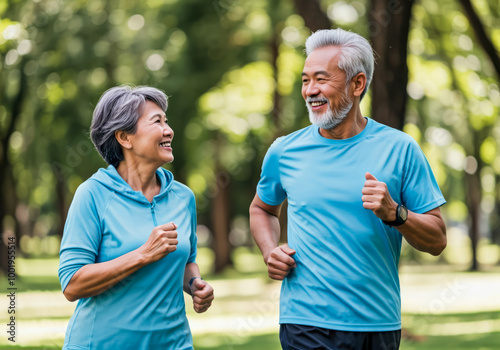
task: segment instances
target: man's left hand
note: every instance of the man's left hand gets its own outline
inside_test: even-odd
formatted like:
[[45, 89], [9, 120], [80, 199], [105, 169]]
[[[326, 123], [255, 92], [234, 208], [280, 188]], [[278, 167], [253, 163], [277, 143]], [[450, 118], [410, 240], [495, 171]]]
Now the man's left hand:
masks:
[[202, 313], [208, 310], [211, 305], [214, 298], [214, 291], [212, 287], [206, 282], [200, 278], [195, 278], [191, 286], [191, 291], [193, 302], [193, 306], [194, 310], [198, 313]]
[[376, 177], [368, 172], [364, 175], [366, 180], [362, 192], [363, 208], [372, 210], [375, 215], [379, 218], [386, 221], [392, 221], [396, 219], [396, 212], [398, 204], [393, 200], [385, 183], [378, 181]]

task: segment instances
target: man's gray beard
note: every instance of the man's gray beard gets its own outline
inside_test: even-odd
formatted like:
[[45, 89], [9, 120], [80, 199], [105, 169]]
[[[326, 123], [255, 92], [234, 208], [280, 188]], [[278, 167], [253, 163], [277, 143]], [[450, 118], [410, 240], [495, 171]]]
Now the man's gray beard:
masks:
[[330, 107], [329, 101], [328, 100], [327, 111], [324, 113], [319, 115], [313, 111], [309, 103], [305, 102], [309, 113], [309, 118], [311, 123], [316, 125], [321, 128], [328, 130], [333, 129], [341, 123], [347, 116], [353, 105], [353, 101], [349, 99], [347, 92], [342, 98], [340, 102], [340, 108], [333, 111]]

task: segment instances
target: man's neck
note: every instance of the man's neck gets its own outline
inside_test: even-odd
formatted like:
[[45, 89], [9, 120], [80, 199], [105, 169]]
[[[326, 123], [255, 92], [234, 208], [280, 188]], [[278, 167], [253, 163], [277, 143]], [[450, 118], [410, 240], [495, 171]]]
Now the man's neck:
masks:
[[367, 121], [362, 115], [358, 104], [353, 106], [347, 117], [338, 125], [332, 129], [324, 129], [320, 128], [319, 131], [320, 135], [326, 138], [339, 140], [342, 139], [347, 139], [355, 136], [362, 132], [367, 125]]

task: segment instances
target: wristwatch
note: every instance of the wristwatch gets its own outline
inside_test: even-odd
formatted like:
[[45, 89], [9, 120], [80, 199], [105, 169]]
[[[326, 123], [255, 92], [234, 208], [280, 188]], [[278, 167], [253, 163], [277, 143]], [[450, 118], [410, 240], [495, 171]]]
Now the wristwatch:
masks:
[[408, 217], [408, 210], [404, 205], [400, 204], [399, 203], [396, 212], [396, 220], [392, 221], [388, 221], [382, 220], [384, 224], [391, 226], [399, 226], [405, 223]]

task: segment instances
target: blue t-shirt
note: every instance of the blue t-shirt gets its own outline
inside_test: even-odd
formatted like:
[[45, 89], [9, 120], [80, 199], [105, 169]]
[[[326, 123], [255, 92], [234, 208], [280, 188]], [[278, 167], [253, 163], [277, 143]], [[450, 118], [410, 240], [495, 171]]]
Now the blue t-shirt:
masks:
[[401, 328], [399, 279], [398, 268], [402, 239], [402, 235], [394, 228], [387, 226], [370, 210], [363, 208], [362, 195], [366, 172], [372, 173], [378, 180], [386, 183], [393, 199], [415, 213], [424, 213], [440, 206], [445, 202], [427, 161], [417, 143], [407, 134], [381, 124], [371, 119], [367, 119], [367, 124], [361, 133], [349, 139], [335, 140], [322, 137], [317, 126], [312, 125], [276, 140], [269, 149], [263, 162], [261, 178], [257, 188], [258, 198], [270, 205], [277, 205], [288, 199], [288, 245], [297, 252], [293, 257], [298, 265], [282, 282], [280, 305], [280, 323], [300, 324], [344, 331], [393, 331]]
[[85, 265], [109, 261], [138, 248], [146, 242], [155, 226], [172, 222], [176, 223], [178, 235], [177, 249], [162, 259], [142, 268], [99, 295], [79, 300], [66, 332], [64, 350], [88, 349], [97, 350], [122, 349], [146, 350], [153, 349], [192, 349], [192, 339], [186, 315], [183, 291], [183, 281], [186, 264], [196, 261], [196, 213], [194, 196], [191, 190], [173, 179], [172, 173], [160, 167], [156, 173], [161, 183], [160, 193], [150, 203], [141, 192], [134, 191], [120, 176], [112, 165], [106, 169], [101, 169], [79, 187], [74, 196], [68, 215], [61, 244], [59, 274], [63, 291], [79, 268]]

